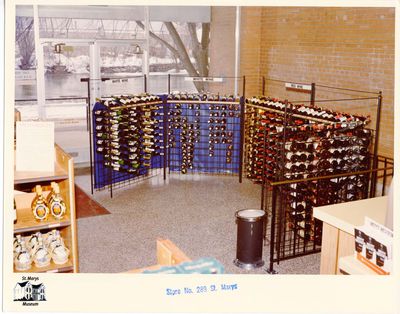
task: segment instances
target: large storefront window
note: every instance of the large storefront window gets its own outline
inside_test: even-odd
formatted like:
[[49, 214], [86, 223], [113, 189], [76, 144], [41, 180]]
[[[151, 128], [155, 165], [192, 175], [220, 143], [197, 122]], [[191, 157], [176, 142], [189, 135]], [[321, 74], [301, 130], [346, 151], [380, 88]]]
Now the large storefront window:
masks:
[[[21, 113], [22, 120], [41, 120], [54, 121], [56, 128], [56, 140], [66, 138], [66, 144], [60, 146], [72, 153], [78, 144], [84, 149], [88, 150], [89, 110], [95, 97], [146, 92], [159, 94], [168, 92], [168, 77], [170, 77], [170, 91], [178, 90], [192, 92], [208, 89], [187, 79], [188, 76], [205, 76], [209, 75], [210, 7], [179, 7], [109, 6], [37, 6], [38, 20], [34, 19], [34, 6], [18, 6], [16, 8], [16, 69], [15, 106]], [[92, 101], [88, 100], [88, 84], [80, 79], [93, 77], [99, 84], [91, 94]], [[34, 35], [35, 21], [38, 21], [39, 39]], [[70, 138], [86, 139], [82, 145], [76, 141], [70, 142]], [[37, 93], [37, 86], [43, 86], [44, 97]], [[35, 47], [39, 47], [38, 52], [41, 56], [35, 55]], [[67, 132], [83, 132], [72, 135]], [[80, 158], [76, 156], [75, 161], [80, 162]], [[104, 82], [100, 81], [105, 78], [110, 78]], [[40, 78], [37, 82], [37, 72]]]
[[208, 76], [209, 66], [209, 61], [208, 54], [210, 34], [209, 35], [210, 23], [178, 22], [158, 22], [152, 21], [150, 31], [150, 60], [149, 64], [150, 80], [150, 91], [156, 93], [166, 92], [168, 89], [168, 78], [170, 82], [169, 86], [171, 91], [177, 90], [191, 92], [201, 91], [203, 87], [185, 79], [185, 77], [192, 76]]
[[100, 45], [100, 62], [101, 78], [111, 78], [101, 84], [101, 93], [103, 96], [118, 95], [130, 93], [134, 94], [143, 92], [145, 88], [143, 62], [144, 55], [143, 50], [139, 44], [124, 42], [117, 45], [111, 41], [110, 43]]
[[25, 119], [28, 116], [33, 118], [37, 117], [36, 86], [36, 75], [35, 52], [34, 40], [33, 17], [20, 17], [16, 16], [15, 57], [15, 91], [16, 107], [22, 114]]

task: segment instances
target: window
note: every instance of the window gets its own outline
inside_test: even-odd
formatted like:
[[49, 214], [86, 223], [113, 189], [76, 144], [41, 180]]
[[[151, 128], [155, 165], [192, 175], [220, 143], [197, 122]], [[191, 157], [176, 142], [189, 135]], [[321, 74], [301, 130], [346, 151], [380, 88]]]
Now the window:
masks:
[[168, 88], [168, 73], [170, 77], [170, 91], [177, 90], [191, 92], [201, 91], [204, 87], [184, 79], [188, 76], [208, 76], [209, 66], [208, 50], [210, 31], [210, 23], [178, 22], [159, 22], [151, 21], [150, 30], [149, 72], [150, 76], [149, 78], [150, 92], [157, 93], [167, 92]]

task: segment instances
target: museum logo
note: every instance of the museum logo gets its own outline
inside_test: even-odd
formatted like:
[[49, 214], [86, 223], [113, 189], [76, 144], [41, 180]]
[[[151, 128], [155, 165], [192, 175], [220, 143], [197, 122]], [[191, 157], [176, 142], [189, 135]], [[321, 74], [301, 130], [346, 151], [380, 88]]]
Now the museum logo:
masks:
[[22, 282], [18, 282], [14, 288], [14, 301], [24, 302], [21, 304], [24, 306], [35, 306], [39, 305], [39, 301], [46, 301], [45, 288], [44, 283], [36, 283], [38, 278], [34, 277], [36, 278], [32, 278], [35, 283], [31, 282], [33, 280], [27, 280]]

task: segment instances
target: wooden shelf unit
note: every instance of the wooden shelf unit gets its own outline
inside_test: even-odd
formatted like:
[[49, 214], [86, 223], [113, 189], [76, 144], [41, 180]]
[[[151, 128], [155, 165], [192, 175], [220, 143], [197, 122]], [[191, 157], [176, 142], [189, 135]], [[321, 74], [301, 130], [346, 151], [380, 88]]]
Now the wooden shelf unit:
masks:
[[[57, 144], [56, 147], [56, 159], [55, 164], [54, 171], [50, 172], [36, 171], [17, 171], [14, 165], [14, 184], [18, 184], [31, 183], [38, 182], [38, 183], [46, 181], [52, 181], [65, 180], [69, 178], [68, 164], [68, 160], [71, 159]], [[72, 169], [72, 177], [73, 175], [73, 167]]]
[[[31, 203], [36, 193], [25, 193], [15, 195], [17, 211], [17, 220], [14, 226], [14, 234], [19, 234], [26, 236], [39, 231], [45, 233], [55, 229], [59, 230], [66, 246], [70, 250], [69, 261], [61, 265], [57, 265], [52, 262], [49, 266], [41, 268], [36, 267], [33, 262], [30, 269], [24, 272], [34, 273], [39, 272], [78, 272], [79, 267], [78, 256], [75, 205], [74, 174], [73, 159], [57, 145], [55, 145], [55, 164], [53, 172], [20, 172], [14, 171], [14, 185], [31, 184], [42, 184], [45, 197], [50, 192], [45, 190], [50, 188], [50, 182], [54, 181], [58, 183], [60, 188], [60, 192], [66, 204], [67, 209], [66, 213], [62, 219], [56, 219], [50, 213], [47, 220], [43, 221], [37, 221], [33, 215], [31, 208]], [[14, 267], [14, 272], [18, 272]]]

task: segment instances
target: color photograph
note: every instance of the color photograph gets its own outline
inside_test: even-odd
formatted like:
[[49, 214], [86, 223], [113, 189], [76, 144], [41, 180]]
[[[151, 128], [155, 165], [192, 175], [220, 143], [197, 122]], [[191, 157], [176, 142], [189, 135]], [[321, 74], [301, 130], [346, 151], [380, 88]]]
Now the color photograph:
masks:
[[[328, 309], [328, 313], [363, 311], [372, 304], [376, 291], [384, 295], [380, 313], [395, 313], [395, 300], [390, 299], [396, 284], [394, 235], [395, 181], [395, 27], [398, 22], [398, 2], [385, 0], [380, 7], [360, 3], [319, 6], [307, 4], [233, 3], [143, 4], [132, 2], [55, 3], [5, 1], [5, 90], [4, 165], [3, 302], [9, 311], [83, 311], [182, 312], [171, 304], [174, 300], [187, 311], [189, 302], [199, 303], [195, 311], [215, 311], [206, 300], [227, 300], [231, 306], [214, 308], [216, 312], [318, 312], [325, 296], [314, 305], [306, 286], [318, 296], [326, 286], [339, 294], [342, 301]], [[65, 299], [74, 298], [76, 303], [54, 308], [61, 296], [57, 290], [64, 285]], [[154, 299], [165, 300], [165, 306], [142, 304], [154, 289]], [[279, 308], [277, 295], [283, 304], [292, 299], [303, 303], [301, 309], [292, 304]], [[253, 300], [269, 292], [271, 300], [266, 304]], [[85, 295], [97, 303], [91, 308], [85, 307]], [[364, 304], [354, 296], [349, 291], [363, 294]], [[111, 302], [123, 299], [117, 307]], [[139, 298], [134, 303], [129, 295]]]

